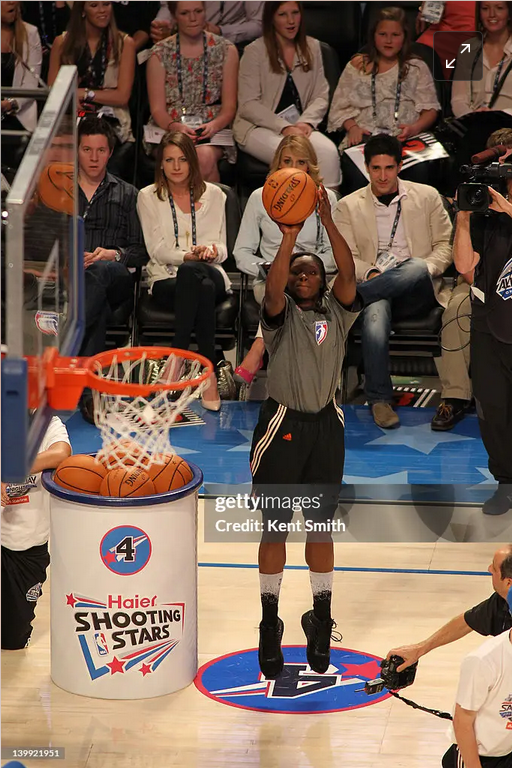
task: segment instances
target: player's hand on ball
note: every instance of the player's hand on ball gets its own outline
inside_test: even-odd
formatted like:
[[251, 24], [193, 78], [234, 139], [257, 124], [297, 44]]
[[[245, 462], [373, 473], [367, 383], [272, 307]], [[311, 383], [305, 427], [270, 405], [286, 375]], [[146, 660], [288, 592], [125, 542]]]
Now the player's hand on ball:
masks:
[[279, 228], [283, 235], [291, 234], [297, 237], [302, 229], [304, 222], [292, 225], [287, 225], [277, 222], [276, 222]]
[[421, 644], [415, 644], [413, 645], [405, 646], [393, 649], [389, 651], [386, 658], [389, 659], [394, 655], [399, 656], [404, 659], [404, 663], [397, 668], [398, 673], [402, 671], [419, 660], [419, 659], [423, 654], [423, 650]]
[[332, 214], [330, 201], [325, 187], [321, 184], [318, 189], [317, 198], [318, 196], [318, 212], [322, 223], [325, 227], [332, 219]]

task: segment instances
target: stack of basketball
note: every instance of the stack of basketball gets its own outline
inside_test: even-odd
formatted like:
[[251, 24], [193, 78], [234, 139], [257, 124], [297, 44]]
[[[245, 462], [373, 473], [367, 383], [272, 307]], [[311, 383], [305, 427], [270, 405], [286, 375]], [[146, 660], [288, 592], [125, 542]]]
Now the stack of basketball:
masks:
[[132, 498], [165, 493], [182, 487], [192, 481], [193, 473], [186, 461], [174, 454], [165, 456], [163, 463], [148, 464], [143, 468], [134, 466], [133, 459], [126, 457], [122, 466], [114, 465], [111, 459], [98, 460], [90, 455], [76, 454], [63, 461], [55, 471], [53, 480], [63, 488], [74, 492], [111, 497]]

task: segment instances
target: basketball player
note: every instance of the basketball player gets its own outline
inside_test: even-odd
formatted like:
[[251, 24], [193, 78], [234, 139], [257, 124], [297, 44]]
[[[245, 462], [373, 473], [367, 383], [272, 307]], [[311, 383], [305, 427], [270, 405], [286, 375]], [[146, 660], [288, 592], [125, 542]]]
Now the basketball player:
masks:
[[46, 469], [54, 469], [65, 459], [71, 455], [71, 447], [66, 427], [58, 417], [53, 417], [41, 443], [40, 450], [33, 464], [31, 475], [21, 484], [1, 483], [1, 520], [1, 648], [8, 650], [17, 650], [25, 648], [30, 640], [37, 601], [42, 593], [42, 585], [46, 579], [46, 570], [49, 564], [48, 543], [50, 525], [48, 497], [41, 487], [41, 472]]
[[[362, 306], [356, 291], [355, 268], [350, 250], [332, 220], [330, 204], [325, 189], [321, 187], [319, 193], [319, 213], [330, 240], [338, 271], [332, 290], [328, 290], [323, 262], [314, 254], [293, 251], [302, 225], [280, 226], [283, 236], [281, 245], [269, 271], [261, 317], [264, 340], [269, 354], [268, 379], [269, 398], [263, 403], [253, 438], [250, 457], [254, 494], [260, 501], [263, 531], [259, 551], [260, 589], [263, 615], [260, 625], [259, 664], [266, 678], [275, 678], [281, 673], [284, 663], [281, 647], [284, 625], [278, 614], [278, 602], [286, 556], [287, 531], [276, 533], [271, 525], [291, 522], [293, 510], [288, 508], [291, 497], [302, 496], [301, 506], [306, 521], [314, 516], [315, 521], [331, 521], [336, 510], [342, 481], [344, 458], [344, 415], [334, 399], [339, 386], [347, 334]], [[302, 615], [302, 626], [307, 638], [307, 659], [314, 672], [323, 673], [329, 668], [331, 633], [334, 623], [331, 617], [331, 597], [334, 561], [333, 541], [330, 533], [308, 534], [305, 551], [313, 595], [313, 609]], [[269, 496], [279, 496], [280, 509], [269, 510], [263, 502]], [[314, 496], [321, 507], [315, 510]]]

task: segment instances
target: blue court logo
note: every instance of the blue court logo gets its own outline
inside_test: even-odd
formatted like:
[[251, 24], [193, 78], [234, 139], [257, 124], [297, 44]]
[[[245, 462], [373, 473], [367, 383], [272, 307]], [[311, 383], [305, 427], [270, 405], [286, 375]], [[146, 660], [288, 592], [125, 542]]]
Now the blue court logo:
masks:
[[152, 548], [151, 542], [148, 536], [142, 529], [132, 526], [119, 526], [108, 531], [104, 536], [100, 544], [100, 556], [105, 566], [111, 571], [119, 575], [133, 575], [142, 570], [147, 564], [151, 556]]
[[290, 714], [315, 714], [349, 710], [365, 707], [383, 701], [391, 695], [385, 690], [373, 696], [366, 695], [363, 690], [365, 682], [380, 676], [380, 658], [348, 649], [331, 649], [331, 664], [327, 673], [321, 675], [312, 671], [306, 660], [305, 646], [283, 646], [285, 664], [283, 672], [277, 680], [266, 680], [261, 674], [258, 663], [258, 653], [256, 649], [236, 652], [213, 660], [201, 667], [195, 681], [196, 687], [205, 695], [219, 702], [235, 707], [257, 711], [269, 711]]

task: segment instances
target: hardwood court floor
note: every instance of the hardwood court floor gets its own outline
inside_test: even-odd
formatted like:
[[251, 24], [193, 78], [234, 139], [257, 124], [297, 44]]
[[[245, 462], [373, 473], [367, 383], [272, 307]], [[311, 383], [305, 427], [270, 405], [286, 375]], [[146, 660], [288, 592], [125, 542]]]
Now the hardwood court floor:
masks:
[[[31, 647], [23, 652], [2, 652], [2, 746], [65, 746], [67, 760], [50, 764], [70, 768], [212, 768], [248, 766], [259, 768], [439, 768], [441, 756], [449, 745], [446, 722], [416, 711], [391, 698], [379, 704], [351, 711], [316, 715], [290, 715], [247, 711], [220, 704], [201, 694], [193, 685], [170, 696], [144, 701], [108, 701], [71, 695], [54, 686], [50, 679], [49, 630], [49, 583], [40, 603]], [[366, 571], [336, 571], [333, 612], [343, 633], [346, 647], [382, 656], [394, 645], [417, 641], [430, 634], [450, 618], [488, 596], [492, 590], [490, 576], [380, 572], [373, 569], [485, 571], [497, 546], [493, 544], [430, 544], [414, 545], [338, 544], [335, 565], [370, 569]], [[199, 638], [200, 664], [233, 651], [256, 647], [259, 618], [259, 595], [257, 570], [247, 568], [199, 567]], [[452, 710], [461, 656], [481, 643], [481, 638], [473, 633], [457, 643], [434, 652], [421, 661], [416, 684], [405, 693], [426, 706]], [[287, 570], [283, 583], [280, 612], [286, 625], [285, 644], [304, 644], [299, 617], [310, 605], [309, 577], [306, 570]], [[256, 545], [199, 544], [199, 562], [255, 564]], [[290, 545], [288, 564], [303, 564], [303, 545]], [[42, 766], [40, 761], [31, 761], [26, 766]]]

